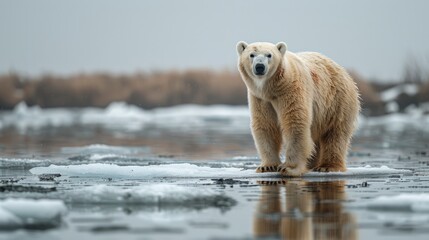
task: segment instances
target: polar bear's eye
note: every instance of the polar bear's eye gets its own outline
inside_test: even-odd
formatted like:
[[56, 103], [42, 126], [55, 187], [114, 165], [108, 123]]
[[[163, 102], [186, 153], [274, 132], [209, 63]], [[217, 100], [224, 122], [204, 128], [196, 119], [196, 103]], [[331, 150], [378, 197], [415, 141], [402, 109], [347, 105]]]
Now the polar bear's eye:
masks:
[[254, 58], [254, 54], [250, 54], [250, 57], [253, 58]]
[[273, 56], [271, 54], [267, 54], [267, 57], [270, 58]]

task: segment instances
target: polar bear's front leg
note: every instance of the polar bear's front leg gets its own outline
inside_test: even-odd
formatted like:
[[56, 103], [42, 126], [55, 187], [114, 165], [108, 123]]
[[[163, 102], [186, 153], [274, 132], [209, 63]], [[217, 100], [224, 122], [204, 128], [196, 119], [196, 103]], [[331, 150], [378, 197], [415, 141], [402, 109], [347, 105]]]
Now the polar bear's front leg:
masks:
[[261, 159], [261, 165], [256, 170], [256, 172], [277, 172], [277, 168], [281, 163], [279, 155], [281, 147], [282, 141], [281, 131], [277, 119], [277, 115], [270, 102], [266, 102], [251, 95], [249, 97], [249, 105], [251, 113], [251, 127], [252, 133], [257, 150]]
[[286, 143], [286, 161], [280, 165], [279, 164], [278, 170], [282, 175], [291, 176], [300, 176], [309, 171], [307, 164], [307, 159], [310, 159], [312, 154], [313, 148], [313, 142], [311, 138], [310, 130], [304, 129], [297, 129], [287, 132], [284, 136]]
[[290, 106], [288, 107], [280, 108], [279, 115], [283, 138], [286, 144], [286, 161], [280, 165], [279, 164], [278, 170], [282, 175], [289, 176], [300, 176], [309, 171], [307, 165], [308, 159], [310, 159], [314, 150], [314, 143], [311, 137], [311, 113], [303, 108]]

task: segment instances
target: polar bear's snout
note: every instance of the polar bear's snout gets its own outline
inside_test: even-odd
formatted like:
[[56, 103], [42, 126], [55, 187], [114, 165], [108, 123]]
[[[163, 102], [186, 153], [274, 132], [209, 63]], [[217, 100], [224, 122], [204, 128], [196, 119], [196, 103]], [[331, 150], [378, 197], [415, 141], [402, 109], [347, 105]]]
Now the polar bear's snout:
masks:
[[265, 71], [265, 66], [266, 65], [259, 63], [255, 65], [255, 75], [264, 75]]
[[253, 73], [256, 75], [260, 76], [264, 75], [267, 71], [268, 59], [263, 55], [259, 55], [258, 57], [254, 58], [253, 65]]

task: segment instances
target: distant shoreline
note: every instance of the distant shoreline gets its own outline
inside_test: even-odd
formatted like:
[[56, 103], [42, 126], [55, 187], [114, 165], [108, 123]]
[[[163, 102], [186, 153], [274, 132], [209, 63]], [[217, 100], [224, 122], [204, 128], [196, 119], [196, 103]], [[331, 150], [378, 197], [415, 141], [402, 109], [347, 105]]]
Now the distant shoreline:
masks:
[[[177, 71], [155, 72], [149, 74], [141, 73], [126, 75], [118, 75], [105, 73], [83, 74], [78, 74], [67, 76], [47, 75], [31, 78], [14, 73], [0, 75], [0, 110], [12, 110], [19, 102], [24, 102], [29, 106], [38, 106], [45, 108], [72, 107], [70, 108], [93, 107], [104, 108], [113, 102], [125, 102], [145, 109], [149, 109], [187, 104], [210, 105], [220, 104], [231, 105], [247, 105], [247, 94], [245, 85], [241, 80], [238, 73], [234, 71], [190, 70], [186, 71]], [[360, 91], [363, 109], [362, 113], [367, 116], [383, 115], [392, 111], [403, 112], [411, 105], [418, 107], [421, 103], [429, 102], [429, 80], [417, 82], [403, 81], [399, 83], [392, 83], [370, 82], [363, 78], [355, 72], [350, 72]], [[396, 87], [397, 89], [393, 99], [382, 99], [383, 92]], [[404, 83], [411, 84], [416, 91], [411, 92], [406, 90]]]

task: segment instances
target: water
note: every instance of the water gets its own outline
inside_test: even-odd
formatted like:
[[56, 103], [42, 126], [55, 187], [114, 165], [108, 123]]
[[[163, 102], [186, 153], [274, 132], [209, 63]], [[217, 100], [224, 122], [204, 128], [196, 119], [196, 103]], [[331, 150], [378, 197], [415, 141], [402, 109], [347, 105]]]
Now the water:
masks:
[[[22, 225], [7, 226], [0, 215], [0, 239], [269, 239], [402, 239], [407, 238], [426, 239], [429, 232], [429, 188], [429, 146], [428, 117], [397, 115], [372, 119], [362, 118], [348, 158], [348, 165], [351, 169], [369, 165], [373, 168], [383, 166], [408, 172], [394, 171], [378, 175], [332, 176], [319, 175], [293, 179], [268, 176], [260, 177], [249, 174], [259, 163], [250, 133], [247, 108], [223, 106], [207, 107], [190, 106], [150, 111], [144, 111], [122, 104], [115, 104], [106, 109], [43, 110], [21, 106], [14, 111], [0, 113], [0, 214], [4, 199], [58, 199], [65, 203], [67, 213], [47, 222], [33, 220]], [[51, 164], [79, 166], [80, 171], [70, 174], [62, 171], [61, 176], [51, 175], [40, 176], [39, 170], [47, 173]], [[221, 174], [238, 169], [244, 169], [232, 177], [223, 178]], [[132, 168], [128, 178], [125, 169]], [[397, 196], [407, 196], [408, 201]], [[98, 171], [106, 174], [93, 174]]]

